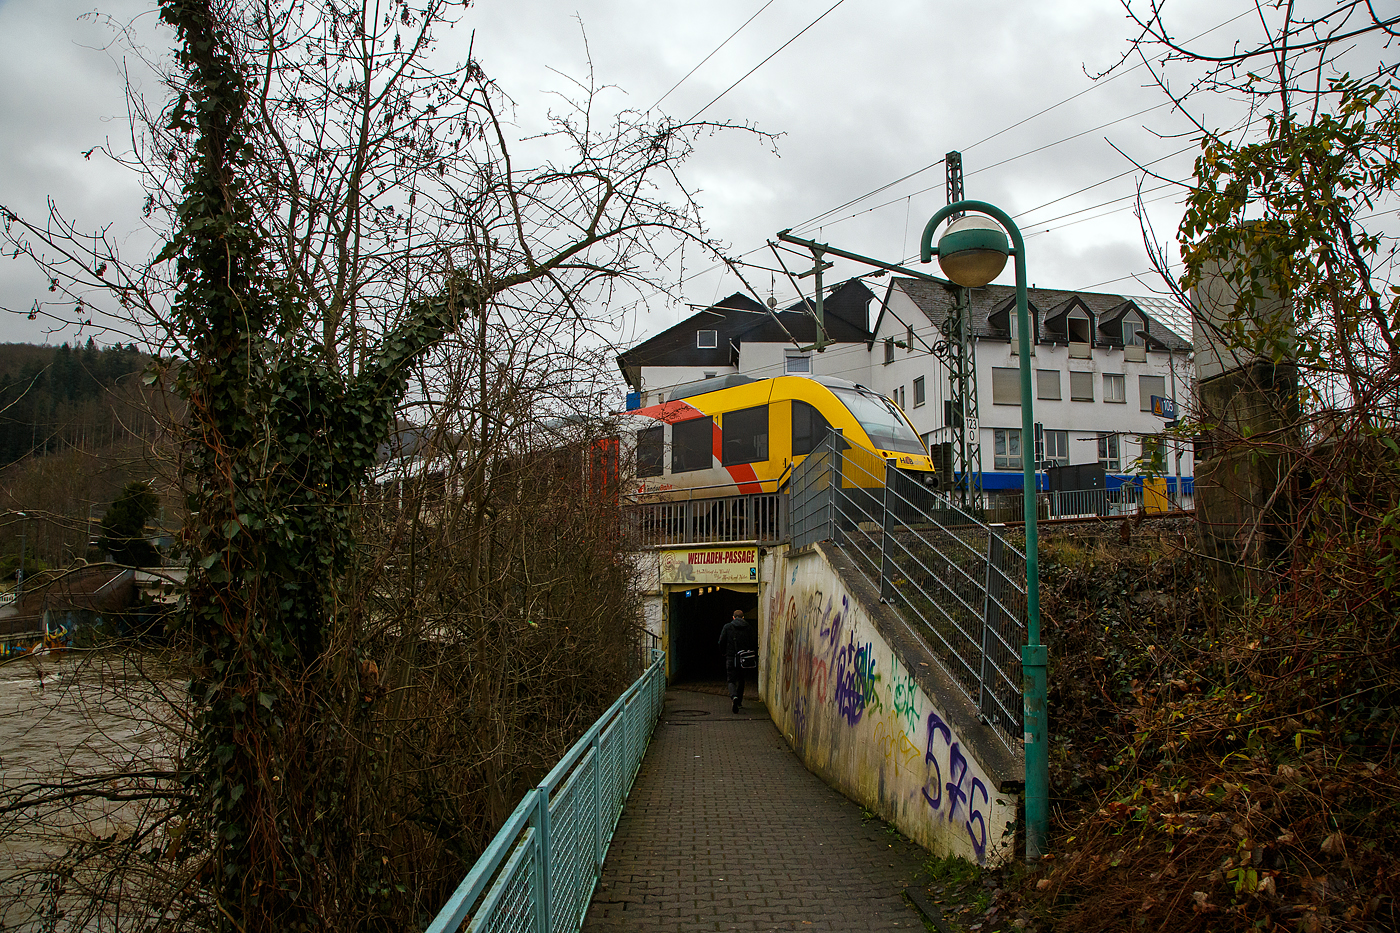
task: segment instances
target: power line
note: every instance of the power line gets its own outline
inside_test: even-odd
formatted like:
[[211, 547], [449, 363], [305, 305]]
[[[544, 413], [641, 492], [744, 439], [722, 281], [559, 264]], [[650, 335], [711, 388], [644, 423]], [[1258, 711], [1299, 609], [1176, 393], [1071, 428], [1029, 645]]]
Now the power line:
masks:
[[689, 118], [686, 122], [692, 122], [760, 68], [790, 45], [846, 1], [837, 0], [834, 4], [805, 27], [789, 39], [781, 46], [756, 65]]
[[734, 38], [772, 4], [776, 0], [768, 0], [761, 7], [703, 59], [665, 92], [651, 107], [647, 108], [649, 112], [656, 109], [664, 100], [730, 42]]
[[[1002, 166], [1030, 155], [1035, 154], [1116, 124], [1139, 116], [1162, 107], [1172, 105], [1172, 101], [1164, 101], [1135, 113], [1130, 114], [1026, 151], [967, 173], [965, 177], [969, 177]], [[904, 196], [899, 197], [835, 220], [830, 220], [829, 216], [834, 210], [820, 216], [823, 225], [828, 225], [843, 222], [883, 208], [906, 198], [921, 195], [937, 189], [941, 185], [936, 185], [923, 188]], [[808, 222], [802, 226], [810, 228], [813, 222]], [[897, 184], [898, 180], [890, 184]]]
[[[1089, 87], [1049, 106], [1023, 119], [962, 148], [963, 153], [973, 149], [1083, 96], [1145, 66], [1143, 61], [1102, 81], [1096, 81]], [[808, 229], [835, 213], [944, 163], [941, 158], [894, 180], [884, 184], [813, 217], [792, 226], [792, 230]], [[1253, 13], [1252, 8], [1184, 41], [1190, 42], [1204, 37]], [[915, 194], [925, 193], [938, 186], [923, 189]]]

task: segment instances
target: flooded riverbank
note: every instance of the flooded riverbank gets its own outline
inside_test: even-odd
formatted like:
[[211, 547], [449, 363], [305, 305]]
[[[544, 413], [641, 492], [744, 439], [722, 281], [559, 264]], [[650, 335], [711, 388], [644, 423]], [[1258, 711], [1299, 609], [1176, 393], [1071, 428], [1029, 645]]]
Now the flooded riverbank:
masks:
[[[77, 842], [126, 838], [142, 820], [142, 809], [150, 801], [86, 796], [74, 799], [70, 794], [77, 786], [111, 797], [134, 797], [131, 791], [151, 782], [122, 776], [172, 769], [172, 757], [181, 746], [185, 681], [165, 658], [132, 652], [103, 651], [21, 658], [0, 664], [0, 930], [69, 930], [84, 925], [81, 901], [92, 899], [81, 878], [47, 872], [45, 868]], [[63, 889], [61, 918], [44, 909], [56, 887]], [[103, 925], [103, 929], [128, 928], [128, 924]], [[26, 805], [5, 812], [18, 799]], [[106, 905], [98, 913], [111, 918]]]

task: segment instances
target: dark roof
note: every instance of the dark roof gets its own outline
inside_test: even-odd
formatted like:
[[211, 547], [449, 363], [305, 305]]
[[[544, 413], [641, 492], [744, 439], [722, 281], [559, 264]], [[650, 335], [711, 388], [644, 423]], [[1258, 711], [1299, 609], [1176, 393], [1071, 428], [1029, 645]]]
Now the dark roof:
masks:
[[[1038, 341], [1042, 343], [1066, 342], [1063, 323], [1066, 314], [1074, 307], [1083, 307], [1093, 314], [1095, 344], [1101, 346], [1122, 346], [1121, 329], [1116, 330], [1111, 326], [1130, 310], [1136, 309], [1146, 322], [1150, 348], [1181, 352], [1190, 351], [1190, 344], [1133, 302], [1132, 298], [1121, 295], [1032, 288], [1027, 291], [1028, 309], [1035, 319]], [[1007, 319], [1015, 310], [1015, 286], [990, 285], [971, 290], [971, 319], [974, 336], [990, 338], [1009, 338]], [[891, 282], [907, 293], [934, 324], [941, 325], [954, 301], [954, 294], [942, 285], [922, 280], [899, 277]]]
[[[630, 385], [636, 388], [642, 366], [726, 367], [735, 364], [737, 348], [745, 342], [774, 343], [812, 343], [817, 335], [815, 321], [802, 307], [812, 307], [812, 301], [798, 302], [774, 314], [745, 294], [736, 293], [617, 356], [618, 367]], [[824, 301], [824, 315], [828, 337], [839, 342], [869, 341], [869, 303], [875, 296], [860, 279], [852, 279], [834, 286]], [[716, 347], [711, 349], [697, 347], [697, 331], [716, 330]]]

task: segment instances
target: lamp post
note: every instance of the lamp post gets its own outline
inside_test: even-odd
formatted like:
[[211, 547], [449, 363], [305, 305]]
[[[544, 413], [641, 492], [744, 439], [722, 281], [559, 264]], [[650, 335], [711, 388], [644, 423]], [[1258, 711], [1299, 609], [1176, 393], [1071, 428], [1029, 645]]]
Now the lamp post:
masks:
[[[1019, 350], [1024, 507], [1027, 579], [1027, 642], [1021, 649], [1023, 673], [1026, 835], [1026, 861], [1037, 861], [1044, 854], [1048, 827], [1048, 757], [1046, 704], [1047, 682], [1047, 650], [1040, 640], [1037, 510], [1037, 483], [1033, 453], [1034, 419], [1030, 356], [1031, 351], [1024, 241], [1018, 228], [1006, 213], [985, 202], [964, 199], [942, 208], [927, 223], [921, 238], [921, 261], [927, 263], [937, 254], [941, 268], [953, 283], [970, 288], [985, 286], [1002, 272], [1008, 255], [1015, 257], [1016, 307]], [[933, 233], [946, 217], [967, 213], [951, 222], [935, 247]]]
[[21, 519], [21, 552], [19, 564], [16, 574], [16, 583], [14, 591], [16, 606], [22, 597], [23, 587], [26, 544], [26, 537], [27, 515], [23, 512], [16, 512], [16, 516]]

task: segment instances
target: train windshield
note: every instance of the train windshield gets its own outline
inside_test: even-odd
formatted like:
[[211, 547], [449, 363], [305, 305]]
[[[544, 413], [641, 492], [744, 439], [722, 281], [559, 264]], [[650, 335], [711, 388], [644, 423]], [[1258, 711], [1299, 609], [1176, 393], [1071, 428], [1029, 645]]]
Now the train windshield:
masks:
[[889, 451], [926, 455], [926, 451], [921, 441], [908, 424], [895, 404], [882, 396], [870, 392], [836, 387], [829, 387], [839, 400], [846, 406], [862, 427], [876, 448]]

